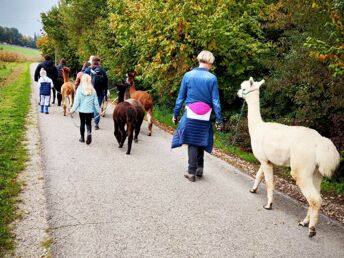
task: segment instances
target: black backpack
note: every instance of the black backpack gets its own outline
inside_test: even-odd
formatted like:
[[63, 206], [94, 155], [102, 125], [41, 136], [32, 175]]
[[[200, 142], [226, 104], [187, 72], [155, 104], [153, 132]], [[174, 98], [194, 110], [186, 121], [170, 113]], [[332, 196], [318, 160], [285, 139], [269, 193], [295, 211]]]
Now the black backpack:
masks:
[[90, 73], [92, 80], [91, 80], [95, 90], [98, 92], [104, 89], [105, 79], [104, 73], [101, 67], [96, 67], [95, 69], [91, 69], [90, 72]]

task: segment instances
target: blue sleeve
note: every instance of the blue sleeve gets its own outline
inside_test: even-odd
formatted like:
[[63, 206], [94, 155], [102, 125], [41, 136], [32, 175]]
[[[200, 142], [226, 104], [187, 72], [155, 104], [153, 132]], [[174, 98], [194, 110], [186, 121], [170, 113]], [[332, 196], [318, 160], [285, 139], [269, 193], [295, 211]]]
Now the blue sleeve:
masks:
[[221, 112], [221, 108], [219, 96], [218, 86], [217, 79], [215, 78], [212, 90], [212, 103], [216, 118], [216, 122], [222, 122]]
[[80, 94], [81, 89], [78, 89], [76, 93], [75, 99], [73, 105], [73, 106], [70, 112], [72, 113], [73, 111], [74, 113], [79, 106], [80, 104], [80, 96], [81, 92]]
[[91, 75], [91, 68], [87, 67], [84, 72], [86, 74]]
[[181, 83], [181, 87], [179, 91], [178, 98], [177, 98], [174, 110], [174, 117], [178, 117], [180, 113], [180, 111], [184, 102], [186, 98], [187, 92], [187, 88], [185, 76], [184, 76], [182, 81]]

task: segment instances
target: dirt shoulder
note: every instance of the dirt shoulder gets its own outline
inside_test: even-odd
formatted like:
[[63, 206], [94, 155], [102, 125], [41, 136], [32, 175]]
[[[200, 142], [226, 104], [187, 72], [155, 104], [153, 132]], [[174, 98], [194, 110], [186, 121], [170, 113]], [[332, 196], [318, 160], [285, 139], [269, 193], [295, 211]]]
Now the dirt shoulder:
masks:
[[15, 246], [14, 257], [50, 257], [49, 248], [50, 238], [48, 229], [46, 203], [44, 184], [44, 177], [41, 156], [41, 151], [40, 134], [38, 126], [38, 118], [36, 97], [31, 96], [31, 108], [27, 118], [26, 128], [27, 128], [25, 144], [30, 158], [26, 165], [26, 169], [19, 174], [18, 179], [22, 184], [22, 190], [17, 199], [18, 199], [17, 211], [20, 218], [11, 225], [15, 236]]
[[[336, 193], [324, 193], [322, 195], [323, 201], [321, 209], [322, 213], [344, 224], [344, 195]], [[253, 178], [255, 178], [256, 173], [258, 170], [259, 166], [243, 160], [234, 155], [228, 154], [221, 150], [216, 148], [215, 147], [211, 154], [223, 160], [247, 174]], [[292, 180], [288, 180], [279, 176], [279, 175], [274, 174], [275, 189], [278, 191], [287, 195], [292, 198], [297, 200], [306, 205], [307, 205], [307, 202], [300, 190], [295, 184]], [[173, 134], [174, 130], [172, 127], [168, 126], [157, 121], [153, 123], [160, 128], [172, 134]], [[247, 191], [250, 189], [246, 189]]]

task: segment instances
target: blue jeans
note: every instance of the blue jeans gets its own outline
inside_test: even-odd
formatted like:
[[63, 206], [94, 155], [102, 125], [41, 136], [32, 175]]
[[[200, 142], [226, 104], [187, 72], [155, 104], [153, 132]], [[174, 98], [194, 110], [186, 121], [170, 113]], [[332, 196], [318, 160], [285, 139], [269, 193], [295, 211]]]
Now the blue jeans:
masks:
[[[94, 112], [94, 116], [95, 120], [94, 118], [95, 125], [98, 125], [100, 120], [100, 116], [98, 112], [95, 110]], [[103, 94], [98, 96], [97, 95], [98, 99], [99, 107], [100, 107], [104, 98], [104, 95]]]

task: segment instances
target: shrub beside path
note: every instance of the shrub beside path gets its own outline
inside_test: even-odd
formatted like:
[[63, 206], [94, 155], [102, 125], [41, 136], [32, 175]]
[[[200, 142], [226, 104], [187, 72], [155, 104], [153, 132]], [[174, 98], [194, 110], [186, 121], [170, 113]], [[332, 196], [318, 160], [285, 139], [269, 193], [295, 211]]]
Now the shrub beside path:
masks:
[[[38, 123], [41, 140], [41, 151], [43, 163], [45, 197], [47, 201], [47, 217], [52, 239], [51, 253], [55, 257], [293, 257], [344, 257], [344, 227], [322, 215], [314, 239], [308, 239], [306, 228], [297, 227], [297, 222], [305, 216], [306, 210], [302, 205], [281, 194], [276, 193], [273, 211], [267, 211], [262, 208], [267, 198], [263, 186], [256, 196], [248, 192], [252, 184], [252, 179], [227, 163], [211, 155], [205, 155], [205, 177], [193, 184], [183, 177], [187, 162], [187, 148], [170, 151], [171, 135], [155, 127], [151, 137], [146, 136], [147, 132], [146, 125], [142, 126], [138, 144], [133, 144], [132, 155], [125, 155], [126, 148], [118, 149], [113, 134], [113, 124], [110, 111], [100, 122], [100, 130], [93, 132], [93, 141], [90, 146], [78, 142], [79, 131], [70, 117], [63, 117], [62, 108], [53, 105], [50, 109], [50, 115], [38, 114]], [[38, 92], [36, 87], [32, 97], [37, 99]], [[75, 115], [74, 122], [79, 125], [79, 119]]]

